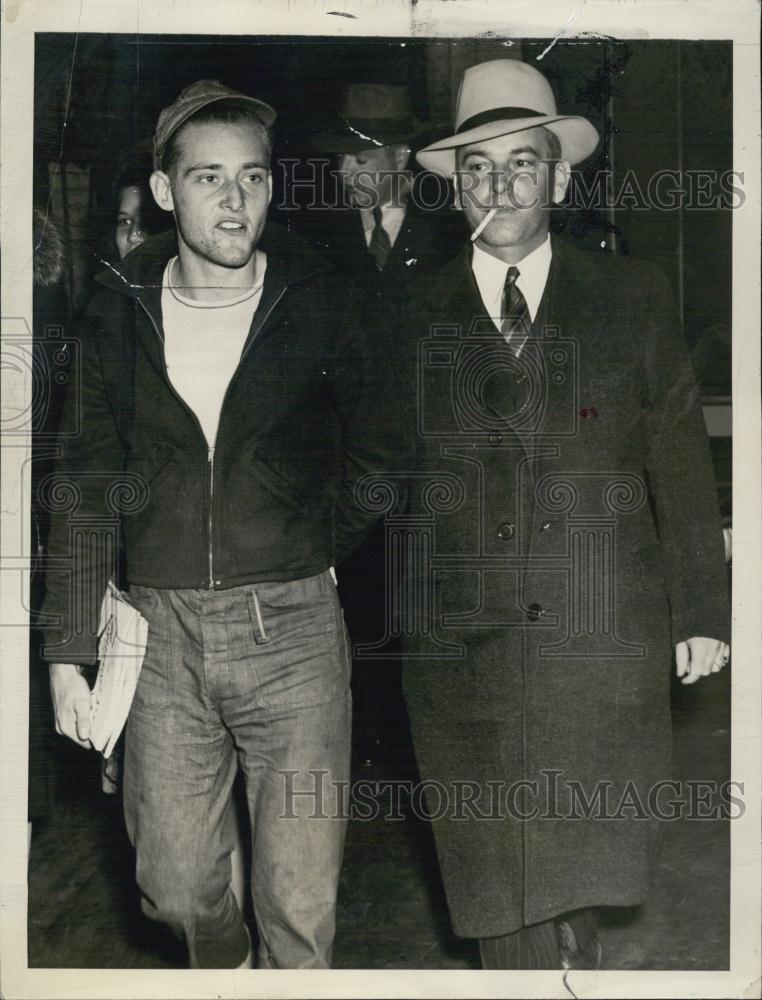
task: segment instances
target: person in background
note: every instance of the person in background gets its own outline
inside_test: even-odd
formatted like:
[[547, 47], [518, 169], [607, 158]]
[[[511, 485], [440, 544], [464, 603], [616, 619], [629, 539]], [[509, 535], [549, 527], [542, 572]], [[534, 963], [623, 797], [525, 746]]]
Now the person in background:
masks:
[[[348, 86], [341, 109], [332, 127], [313, 136], [312, 145], [319, 152], [336, 157], [337, 174], [344, 193], [334, 210], [309, 214], [318, 248], [339, 270], [348, 269], [363, 276], [367, 288], [378, 297], [386, 294], [394, 298], [400, 293], [400, 282], [416, 272], [449, 259], [457, 250], [459, 239], [464, 233], [462, 219], [449, 209], [448, 199], [435, 199], [423, 204], [410, 167], [411, 151], [425, 126], [413, 115], [409, 91], [402, 85], [376, 83], [359, 83]], [[446, 194], [447, 184], [438, 186]]]
[[[45, 383], [39, 387], [41, 406], [34, 406], [38, 418], [34, 425], [34, 460], [32, 464], [32, 545], [34, 553], [30, 584], [31, 608], [39, 608], [42, 598], [44, 577], [39, 569], [40, 560], [44, 558], [48, 524], [47, 514], [37, 501], [37, 485], [53, 467], [49, 450], [39, 444], [39, 436], [52, 436], [57, 428], [62, 398], [60, 385], [50, 372], [46, 344], [65, 345], [65, 332], [69, 329], [70, 315], [64, 280], [67, 262], [67, 244], [60, 226], [45, 206], [35, 205], [33, 209], [33, 327], [34, 349], [39, 371], [45, 373]], [[46, 818], [53, 801], [54, 773], [50, 742], [51, 710], [46, 666], [38, 656], [39, 633], [34, 631], [30, 647], [29, 731], [28, 830], [30, 844], [33, 823]]]
[[[115, 247], [120, 261], [132, 251], [143, 244], [147, 238], [166, 229], [168, 224], [165, 215], [157, 206], [150, 190], [149, 179], [153, 169], [151, 155], [147, 148], [139, 147], [129, 153], [111, 184], [111, 197], [106, 222], [105, 255], [111, 257]], [[119, 739], [110, 756], [102, 761], [101, 767], [102, 789], [107, 794], [117, 794], [123, 749], [123, 738]]]
[[[315, 150], [335, 157], [343, 193], [343, 206], [328, 212], [309, 212], [306, 219], [317, 247], [339, 272], [357, 274], [370, 311], [386, 310], [405, 296], [408, 283], [416, 275], [453, 257], [466, 233], [461, 215], [453, 211], [446, 181], [437, 188], [448, 195], [436, 209], [423, 204], [410, 166], [411, 151], [425, 126], [414, 116], [409, 90], [401, 85], [375, 82], [348, 85], [340, 112], [332, 127], [312, 137]], [[339, 587], [355, 652], [353, 663], [354, 731], [355, 759], [361, 767], [404, 768], [411, 756], [400, 686], [399, 644], [386, 617], [388, 584], [383, 521], [378, 523], [355, 554], [337, 570]], [[358, 648], [383, 642], [384, 657], [375, 657], [372, 652], [358, 653]]]
[[[167, 228], [166, 217], [156, 204], [150, 190], [149, 179], [153, 169], [151, 155], [147, 148], [139, 147], [130, 153], [111, 184], [111, 198], [106, 223], [106, 254], [111, 257], [115, 247], [120, 261], [144, 242], [147, 238]], [[102, 762], [102, 784], [104, 792], [111, 795], [117, 792], [123, 745], [121, 738], [110, 757]]]
[[109, 213], [109, 245], [115, 246], [120, 260], [124, 259], [130, 252], [144, 243], [146, 239], [168, 229], [167, 217], [156, 204], [150, 190], [149, 179], [153, 169], [150, 153], [139, 148], [130, 154], [112, 183], [114, 214]]

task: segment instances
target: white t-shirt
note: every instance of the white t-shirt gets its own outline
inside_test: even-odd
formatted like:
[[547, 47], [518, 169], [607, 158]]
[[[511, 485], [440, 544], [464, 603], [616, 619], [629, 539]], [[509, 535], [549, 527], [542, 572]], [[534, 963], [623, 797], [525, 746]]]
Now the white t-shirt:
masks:
[[173, 387], [198, 417], [209, 447], [214, 447], [223, 399], [230, 381], [236, 369], [256, 310], [261, 298], [266, 262], [266, 255], [256, 250], [256, 280], [254, 286], [237, 298], [218, 302], [204, 302], [190, 299], [180, 294], [170, 283], [176, 264], [176, 257], [169, 261], [164, 271], [161, 300], [164, 334], [164, 349], [168, 375]]

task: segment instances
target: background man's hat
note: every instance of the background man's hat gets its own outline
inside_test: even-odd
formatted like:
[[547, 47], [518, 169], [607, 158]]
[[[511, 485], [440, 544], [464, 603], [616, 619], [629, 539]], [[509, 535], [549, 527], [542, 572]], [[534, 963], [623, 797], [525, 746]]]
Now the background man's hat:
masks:
[[411, 141], [424, 127], [413, 115], [407, 90], [404, 86], [368, 83], [351, 85], [347, 90], [337, 123], [334, 127], [315, 136], [311, 140], [314, 148], [323, 153], [352, 153]]
[[555, 133], [561, 143], [562, 157], [573, 165], [589, 156], [597, 146], [599, 138], [596, 128], [585, 118], [557, 114], [553, 93], [546, 79], [534, 68], [517, 60], [499, 59], [478, 64], [466, 70], [462, 79], [456, 106], [455, 134], [429, 145], [417, 153], [417, 159], [424, 168], [448, 178], [456, 171], [456, 148], [482, 140], [487, 140], [531, 128], [542, 126]]
[[154, 169], [160, 169], [161, 157], [167, 142], [173, 133], [194, 114], [211, 103], [222, 101], [246, 108], [254, 112], [266, 127], [271, 127], [276, 119], [276, 113], [272, 107], [264, 102], [227, 87], [216, 80], [200, 80], [183, 89], [174, 103], [161, 111], [158, 118], [153, 143]]

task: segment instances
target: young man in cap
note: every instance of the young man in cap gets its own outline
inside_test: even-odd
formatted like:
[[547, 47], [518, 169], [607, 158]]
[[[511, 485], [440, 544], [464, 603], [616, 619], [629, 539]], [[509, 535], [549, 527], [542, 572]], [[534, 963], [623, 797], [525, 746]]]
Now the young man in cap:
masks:
[[457, 934], [478, 939], [484, 968], [595, 968], [602, 961], [594, 908], [638, 904], [646, 896], [659, 834], [659, 806], [651, 793], [670, 773], [669, 673], [673, 653], [684, 684], [719, 671], [728, 660], [729, 623], [722, 532], [710, 457], [694, 377], [667, 282], [656, 267], [607, 255], [582, 254], [549, 238], [549, 210], [564, 198], [572, 166], [591, 154], [599, 141], [594, 127], [582, 118], [558, 114], [549, 84], [535, 68], [506, 58], [467, 69], [459, 95], [454, 134], [419, 151], [422, 166], [457, 179], [462, 208], [474, 238], [450, 264], [421, 284], [401, 323], [407, 338], [410, 431], [416, 450], [412, 511], [431, 539], [408, 565], [408, 582], [423, 612], [404, 626], [404, 687], [421, 776], [447, 790], [445, 810], [433, 794], [434, 830], [452, 921]]
[[[80, 427], [57, 465], [56, 478], [77, 491], [76, 510], [54, 512], [49, 554], [73, 562], [72, 574], [48, 573], [45, 612], [60, 622], [47, 645], [58, 730], [87, 747], [89, 691], [80, 665], [95, 663], [98, 603], [112, 568], [105, 545], [70, 553], [77, 524], [102, 522], [121, 506], [120, 524], [130, 599], [149, 623], [148, 644], [127, 727], [124, 778], [125, 810], [145, 913], [184, 935], [192, 967], [246, 967], [252, 960], [249, 933], [230, 887], [230, 791], [239, 762], [243, 770], [252, 829], [252, 893], [259, 937], [259, 966], [280, 968], [327, 967], [330, 963], [345, 826], [340, 810], [315, 805], [321, 789], [348, 780], [351, 699], [347, 641], [330, 566], [359, 543], [370, 517], [354, 504], [354, 483], [366, 473], [392, 464], [400, 443], [380, 405], [388, 366], [378, 364], [361, 331], [337, 313], [336, 302], [347, 303], [351, 293], [306, 246], [265, 223], [271, 192], [270, 164], [272, 107], [213, 81], [199, 81], [158, 116], [151, 190], [160, 207], [173, 213], [177, 231], [152, 239], [99, 279], [104, 288], [92, 301], [82, 335], [81, 413], [76, 392], [70, 395], [63, 428]], [[309, 773], [323, 776], [317, 793]]]

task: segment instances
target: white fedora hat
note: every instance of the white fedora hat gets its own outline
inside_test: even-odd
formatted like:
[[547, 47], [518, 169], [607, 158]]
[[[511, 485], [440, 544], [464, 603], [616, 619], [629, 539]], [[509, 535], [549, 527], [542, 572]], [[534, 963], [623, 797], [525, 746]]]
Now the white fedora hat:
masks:
[[598, 145], [599, 137], [596, 128], [585, 118], [558, 114], [550, 85], [541, 73], [531, 66], [514, 59], [498, 59], [476, 65], [466, 70], [462, 78], [456, 106], [455, 134], [421, 149], [417, 154], [418, 161], [424, 168], [449, 178], [456, 170], [455, 149], [480, 140], [490, 139], [527, 129], [543, 126], [554, 132], [560, 141], [563, 158], [573, 165], [588, 157]]

